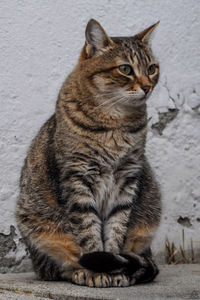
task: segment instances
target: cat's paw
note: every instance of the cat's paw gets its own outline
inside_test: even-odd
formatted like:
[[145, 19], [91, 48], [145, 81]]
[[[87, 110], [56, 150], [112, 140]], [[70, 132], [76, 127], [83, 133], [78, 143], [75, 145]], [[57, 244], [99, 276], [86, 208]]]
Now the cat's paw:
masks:
[[130, 281], [129, 277], [124, 274], [114, 274], [116, 275], [112, 275], [112, 286], [117, 287], [126, 287], [130, 285]]
[[74, 272], [72, 276], [72, 282], [78, 285], [86, 286], [91, 287], [108, 287], [112, 286], [112, 278], [109, 274], [103, 273], [94, 273], [86, 269], [79, 269], [75, 271]]
[[88, 277], [91, 272], [86, 269], [79, 269], [75, 271], [74, 271], [72, 275], [72, 282], [78, 285], [86, 285], [86, 277]]
[[94, 273], [92, 274], [86, 278], [86, 285], [90, 287], [99, 287], [97, 288], [106, 287], [111, 287], [112, 285], [112, 278], [109, 274], [103, 273]]

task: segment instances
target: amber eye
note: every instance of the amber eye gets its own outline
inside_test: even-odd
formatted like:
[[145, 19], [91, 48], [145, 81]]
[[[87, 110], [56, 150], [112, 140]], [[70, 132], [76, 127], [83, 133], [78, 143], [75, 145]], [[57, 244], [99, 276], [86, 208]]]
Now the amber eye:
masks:
[[134, 74], [133, 68], [129, 65], [121, 65], [117, 68], [119, 68], [119, 71], [125, 75], [129, 76]]
[[148, 69], [148, 73], [149, 75], [153, 75], [155, 73], [156, 69], [156, 65], [155, 64], [151, 64], [153, 65], [150, 65]]

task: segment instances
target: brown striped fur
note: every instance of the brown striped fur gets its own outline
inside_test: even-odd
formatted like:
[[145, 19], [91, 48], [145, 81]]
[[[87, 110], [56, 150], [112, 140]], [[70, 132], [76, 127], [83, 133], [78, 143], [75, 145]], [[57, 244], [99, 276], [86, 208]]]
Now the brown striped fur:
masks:
[[53, 233], [49, 232], [51, 233], [44, 233], [33, 235], [33, 237], [34, 241], [38, 244], [41, 249], [46, 252], [51, 256], [67, 264], [72, 264], [77, 267], [81, 267], [78, 263], [80, 256], [81, 252], [78, 246], [74, 241], [72, 237], [68, 234], [62, 233], [55, 232], [57, 233]]
[[[147, 122], [146, 101], [158, 81], [159, 73], [159, 66], [151, 51], [148, 41], [150, 34], [157, 24], [150, 27], [136, 36], [128, 37], [109, 37], [98, 21], [90, 20], [86, 29], [86, 40], [76, 67], [64, 82], [59, 93], [55, 114], [45, 123], [33, 141], [28, 153], [22, 172], [16, 213], [18, 225], [30, 252], [34, 268], [39, 277], [48, 280], [68, 279], [77, 284], [102, 287], [107, 286], [123, 286], [152, 280], [157, 274], [156, 267], [148, 253], [151, 240], [160, 220], [161, 209], [159, 188], [145, 156], [145, 149]], [[104, 253], [112, 253], [114, 261], [120, 266], [120, 271], [97, 275], [90, 266], [93, 258], [86, 262], [88, 269], [82, 269], [79, 260], [89, 253], [95, 253], [103, 258]]]
[[150, 244], [155, 232], [156, 228], [153, 224], [153, 226], [149, 225], [145, 226], [146, 225], [140, 225], [140, 226], [130, 229], [128, 229], [126, 240], [124, 245], [123, 252], [128, 253], [132, 252], [137, 253], [141, 253], [141, 252], [145, 247], [149, 247]]

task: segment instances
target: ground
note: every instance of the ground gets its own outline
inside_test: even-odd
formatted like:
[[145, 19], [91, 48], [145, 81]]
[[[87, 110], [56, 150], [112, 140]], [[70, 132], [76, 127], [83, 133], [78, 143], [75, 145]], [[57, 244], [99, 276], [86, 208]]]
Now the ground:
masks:
[[154, 282], [147, 284], [134, 286], [126, 288], [93, 288], [77, 286], [64, 282], [47, 282], [36, 280], [34, 273], [2, 274], [0, 276], [0, 300], [14, 299], [25, 300], [55, 299], [56, 300], [73, 300], [77, 299], [84, 300], [130, 300], [134, 299], [141, 300], [150, 300], [173, 299], [179, 300], [180, 299], [200, 299], [200, 264], [183, 264], [181, 265], [164, 265], [160, 266], [160, 273]]

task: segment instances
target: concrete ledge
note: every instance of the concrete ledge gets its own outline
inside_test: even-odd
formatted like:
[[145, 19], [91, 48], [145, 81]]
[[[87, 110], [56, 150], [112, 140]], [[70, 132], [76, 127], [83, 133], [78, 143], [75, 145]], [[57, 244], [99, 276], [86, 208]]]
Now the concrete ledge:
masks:
[[167, 299], [200, 299], [200, 264], [192, 264], [188, 265], [178, 265], [174, 266], [168, 265], [164, 265], [160, 266], [160, 273], [155, 282], [149, 284], [133, 286], [126, 288], [91, 288], [78, 286], [65, 282], [47, 282], [36, 280], [34, 273], [0, 274], [0, 299], [3, 300], [11, 299], [30, 300], [50, 299], [61, 300], [73, 300], [77, 299], [84, 300], [101, 300], [105, 299], [112, 300], [140, 300], [144, 299], [146, 300], [150, 299], [154, 300]]

